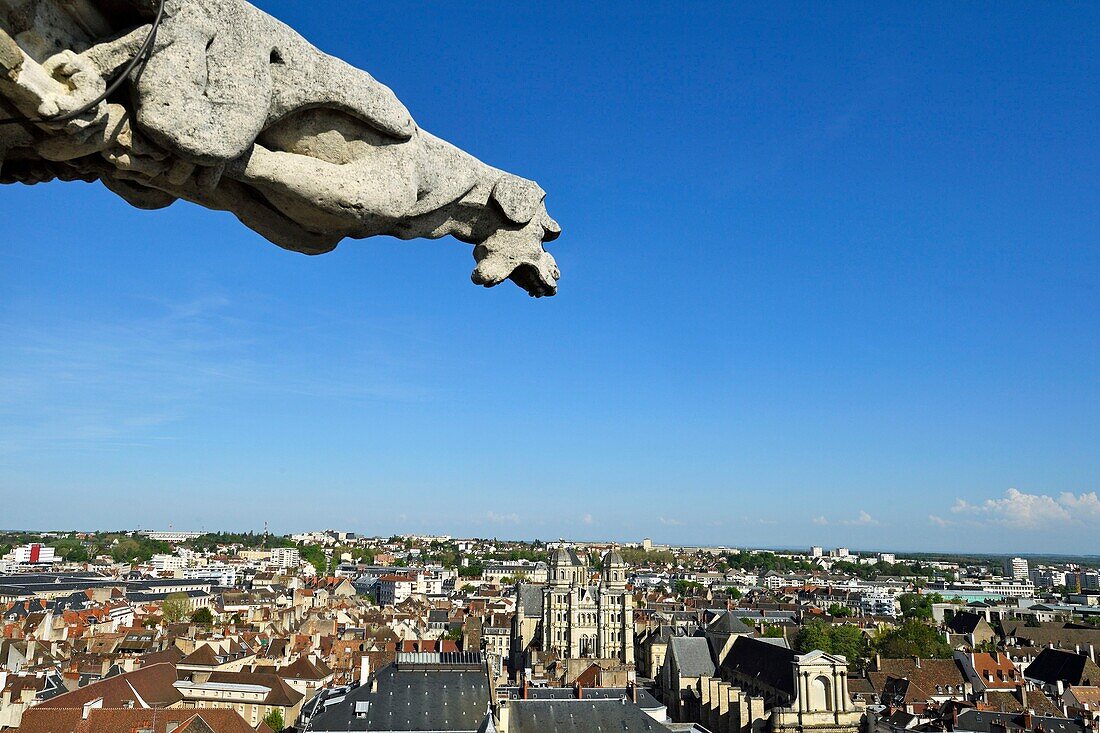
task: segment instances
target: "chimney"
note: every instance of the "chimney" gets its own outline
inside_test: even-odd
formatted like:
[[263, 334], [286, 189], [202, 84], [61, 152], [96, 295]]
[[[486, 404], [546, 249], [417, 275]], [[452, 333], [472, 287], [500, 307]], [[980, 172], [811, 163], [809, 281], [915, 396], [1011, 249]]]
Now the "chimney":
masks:
[[521, 687], [521, 699], [528, 700], [528, 680], [525, 674], [522, 680]]
[[629, 684], [630, 693], [632, 702], [636, 704], [637, 702], [637, 683], [633, 681]]
[[921, 659], [919, 656], [915, 656], [914, 659], [916, 668], [919, 669], [921, 668]]
[[1028, 731], [1032, 730], [1033, 724], [1033, 717], [1031, 709], [1026, 709], [1023, 715], [1023, 719], [1022, 724], [1025, 730]]
[[1096, 658], [1094, 646], [1092, 643], [1089, 643], [1087, 647], [1088, 651], [1088, 655], [1091, 660], [1095, 662]]
[[360, 672], [360, 676], [359, 680], [360, 686], [364, 686], [368, 683], [370, 676], [370, 660], [368, 655], [364, 653], [361, 659]]
[[1021, 704], [1024, 709], [1028, 709], [1027, 688], [1025, 683], [1021, 682], [1019, 689]]
[[578, 679], [576, 683], [576, 696], [578, 700], [583, 699], [583, 687]]

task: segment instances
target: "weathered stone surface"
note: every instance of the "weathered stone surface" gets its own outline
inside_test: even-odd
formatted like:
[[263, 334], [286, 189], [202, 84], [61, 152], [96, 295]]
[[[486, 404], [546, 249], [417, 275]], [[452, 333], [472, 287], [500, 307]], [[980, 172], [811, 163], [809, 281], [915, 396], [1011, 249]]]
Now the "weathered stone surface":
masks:
[[182, 199], [235, 214], [241, 222], [281, 247], [309, 254], [331, 251], [342, 239], [389, 235], [404, 239], [452, 237], [474, 245], [474, 282], [491, 287], [509, 277], [535, 297], [555, 293], [559, 269], [542, 246], [561, 232], [544, 207], [545, 192], [535, 183], [492, 167], [420, 128], [392, 91], [366, 73], [316, 49], [289, 27], [242, 0], [169, 0], [150, 55], [115, 94], [72, 120], [59, 120], [93, 102], [137, 53], [148, 35], [159, 0], [0, 0], [0, 118], [19, 117], [20, 123], [0, 125], [0, 183], [96, 179], [134, 206], [153, 210]]

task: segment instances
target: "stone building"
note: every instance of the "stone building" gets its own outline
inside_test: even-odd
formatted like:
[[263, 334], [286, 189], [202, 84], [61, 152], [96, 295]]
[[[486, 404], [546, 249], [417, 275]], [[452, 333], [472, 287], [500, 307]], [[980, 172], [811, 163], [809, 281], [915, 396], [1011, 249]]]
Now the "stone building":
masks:
[[521, 669], [531, 665], [534, 651], [549, 652], [563, 659], [583, 658], [616, 659], [627, 665], [634, 662], [633, 598], [626, 588], [626, 568], [622, 557], [614, 548], [603, 555], [599, 583], [591, 584], [592, 571], [586, 559], [571, 548], [559, 547], [554, 551], [549, 564], [549, 580], [545, 585], [517, 584], [517, 610], [513, 623], [512, 651], [514, 669]]
[[780, 640], [760, 639], [736, 633], [720, 658], [717, 653], [721, 648], [705, 637], [672, 639], [659, 682], [665, 703], [674, 719], [683, 722], [697, 722], [718, 733], [859, 733], [863, 710], [852, 703], [847, 687], [847, 664], [845, 658], [818, 651], [798, 655]]

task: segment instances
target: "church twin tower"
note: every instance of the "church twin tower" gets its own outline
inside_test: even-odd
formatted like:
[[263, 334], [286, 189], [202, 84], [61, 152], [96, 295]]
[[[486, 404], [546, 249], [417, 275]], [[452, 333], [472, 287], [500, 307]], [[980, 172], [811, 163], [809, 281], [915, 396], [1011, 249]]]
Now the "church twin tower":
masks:
[[634, 640], [633, 599], [626, 589], [626, 566], [619, 552], [613, 549], [603, 555], [599, 584], [590, 585], [591, 570], [586, 558], [581, 557], [571, 548], [557, 547], [551, 555], [548, 584], [543, 588], [542, 649], [556, 651], [562, 658], [578, 658], [587, 657], [605, 659], [616, 658], [625, 663], [634, 663]]

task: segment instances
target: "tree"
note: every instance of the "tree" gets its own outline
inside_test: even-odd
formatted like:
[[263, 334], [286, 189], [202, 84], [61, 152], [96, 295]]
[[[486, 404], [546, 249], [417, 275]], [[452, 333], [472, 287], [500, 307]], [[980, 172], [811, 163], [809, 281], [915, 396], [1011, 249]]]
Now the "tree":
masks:
[[875, 641], [875, 647], [882, 656], [890, 658], [923, 657], [928, 658], [952, 658], [952, 649], [936, 630], [917, 619], [910, 618], [897, 628], [883, 633]]
[[299, 549], [300, 557], [314, 566], [318, 575], [325, 575], [327, 570], [328, 560], [322, 547], [318, 545], [304, 545]]
[[937, 603], [943, 603], [944, 599], [939, 593], [918, 594], [908, 593], [899, 595], [898, 598], [903, 616], [908, 619], [932, 619], [932, 604]]
[[198, 609], [191, 614], [191, 621], [198, 624], [207, 625], [213, 624], [214, 620], [213, 615], [209, 608], [203, 607]]
[[858, 669], [868, 655], [867, 641], [857, 626], [846, 624], [833, 625], [821, 620], [811, 620], [804, 624], [795, 641], [795, 649], [800, 653], [807, 653], [814, 650], [820, 650], [829, 654], [842, 655], [847, 659], [852, 670]]
[[279, 708], [273, 708], [263, 719], [263, 723], [275, 733], [281, 733], [285, 727], [285, 721], [282, 712]]
[[854, 664], [857, 668], [867, 656], [868, 643], [862, 632], [855, 626], [845, 624], [843, 625], [834, 625], [830, 630], [830, 653], [844, 656], [848, 661], [851, 668]]
[[169, 623], [176, 623], [181, 621], [186, 618], [190, 609], [190, 602], [186, 594], [182, 593], [173, 593], [168, 596], [161, 605], [161, 616]]
[[674, 589], [677, 594], [681, 596], [693, 595], [696, 591], [702, 591], [704, 588], [702, 584], [697, 582], [684, 580], [677, 580], [674, 585]]
[[62, 558], [67, 562], [76, 563], [87, 562], [89, 559], [88, 551], [80, 541], [74, 538], [67, 537], [56, 540], [50, 544]]
[[481, 577], [484, 567], [482, 564], [475, 562], [471, 562], [469, 565], [458, 568], [458, 573], [460, 577], [467, 578]]
[[829, 624], [820, 620], [814, 620], [804, 623], [799, 632], [795, 644], [795, 649], [800, 653], [807, 653], [814, 650], [829, 651], [830, 644], [829, 633]]
[[828, 611], [829, 615], [838, 618], [851, 616], [852, 612], [849, 607], [838, 603], [835, 603], [829, 606]]
[[784, 636], [783, 628], [777, 624], [771, 624], [765, 626], [762, 636], [765, 638], [783, 638]]

